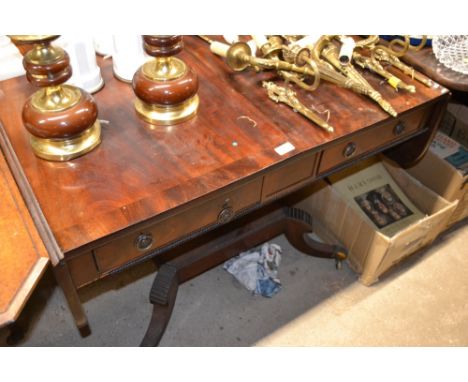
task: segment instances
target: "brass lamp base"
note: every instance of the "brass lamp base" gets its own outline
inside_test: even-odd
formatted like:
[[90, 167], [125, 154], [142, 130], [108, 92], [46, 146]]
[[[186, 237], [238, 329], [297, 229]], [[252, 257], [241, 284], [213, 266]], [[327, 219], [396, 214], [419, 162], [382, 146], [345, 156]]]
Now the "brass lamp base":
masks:
[[196, 95], [179, 104], [168, 106], [152, 104], [148, 104], [137, 98], [135, 102], [135, 108], [140, 117], [151, 124], [164, 126], [176, 124], [184, 122], [194, 117], [197, 113], [199, 103], [199, 99], [198, 95]]
[[41, 158], [52, 161], [67, 161], [76, 158], [85, 154], [92, 150], [101, 143], [101, 128], [99, 120], [96, 120], [92, 126], [81, 133], [77, 136], [70, 138], [53, 138], [49, 139], [45, 138], [41, 138], [31, 135], [30, 142], [33, 150], [36, 155]]

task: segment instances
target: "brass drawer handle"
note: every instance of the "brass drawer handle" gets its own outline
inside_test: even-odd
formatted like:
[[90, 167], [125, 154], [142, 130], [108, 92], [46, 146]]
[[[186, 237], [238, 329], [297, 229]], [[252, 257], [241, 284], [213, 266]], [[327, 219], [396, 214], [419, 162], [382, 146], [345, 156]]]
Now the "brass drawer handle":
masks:
[[405, 124], [403, 122], [399, 122], [394, 128], [393, 131], [394, 135], [398, 136], [404, 132], [406, 128]]
[[224, 204], [223, 205], [222, 209], [218, 215], [218, 223], [222, 224], [227, 222], [231, 220], [234, 215], [234, 211], [232, 206], [230, 204], [230, 200], [226, 199]]
[[347, 144], [343, 151], [343, 156], [346, 158], [348, 158], [354, 155], [356, 151], [357, 146], [356, 145], [354, 142], [351, 142]]
[[142, 233], [136, 238], [134, 243], [136, 248], [140, 251], [145, 251], [152, 247], [153, 242], [153, 238], [151, 233]]

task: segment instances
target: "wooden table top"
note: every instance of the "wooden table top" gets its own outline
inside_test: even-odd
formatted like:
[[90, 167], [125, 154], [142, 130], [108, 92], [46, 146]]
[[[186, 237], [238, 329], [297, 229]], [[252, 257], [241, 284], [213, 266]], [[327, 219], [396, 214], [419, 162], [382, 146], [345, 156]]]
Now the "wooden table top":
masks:
[[418, 70], [444, 86], [452, 90], [456, 90], [466, 92], [468, 92], [468, 75], [451, 70], [438, 61], [431, 47], [427, 47], [419, 51], [408, 51], [403, 60]]
[[[62, 251], [67, 252], [188, 203], [268, 168], [298, 154], [313, 150], [348, 135], [392, 118], [367, 98], [325, 82], [313, 93], [298, 92], [301, 101], [317, 110], [330, 112], [330, 122], [335, 128], [334, 134], [327, 133], [285, 105], [276, 104], [269, 99], [261, 85], [262, 79], [271, 79], [274, 73], [257, 74], [253, 71], [233, 73], [221, 59], [210, 52], [207, 44], [196, 37], [185, 37], [185, 49], [180, 56], [196, 70], [200, 80], [200, 109], [197, 117], [180, 125], [165, 127], [154, 127], [145, 123], [138, 118], [133, 108], [134, 95], [130, 84], [121, 82], [113, 76], [111, 60], [99, 60], [106, 86], [94, 96], [98, 105], [100, 119], [104, 120], [101, 145], [89, 154], [66, 163], [48, 162], [35, 157], [28, 143], [28, 137], [21, 121], [21, 111], [26, 98], [36, 90], [22, 77], [0, 83], [0, 119], [50, 227]], [[448, 91], [438, 85], [428, 88], [408, 78], [407, 82], [416, 86], [416, 94], [395, 91], [387, 85], [380, 85], [381, 79], [371, 74], [365, 73], [371, 84], [401, 113], [439, 97]], [[273, 149], [289, 141], [296, 148], [282, 157]]]

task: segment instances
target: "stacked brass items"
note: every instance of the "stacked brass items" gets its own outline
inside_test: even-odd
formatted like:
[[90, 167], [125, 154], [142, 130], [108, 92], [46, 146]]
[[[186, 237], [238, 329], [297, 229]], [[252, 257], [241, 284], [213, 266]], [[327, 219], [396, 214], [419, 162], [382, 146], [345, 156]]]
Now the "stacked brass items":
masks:
[[389, 114], [395, 117], [397, 116], [397, 112], [393, 108], [382, 96], [378, 91], [374, 89], [364, 77], [354, 68], [352, 64], [344, 65], [340, 62], [338, 48], [332, 41], [336, 36], [323, 35], [319, 39], [312, 48], [312, 55], [315, 60], [319, 62], [327, 63], [331, 65], [353, 83], [354, 88], [360, 93], [367, 96], [373, 100], [384, 110]]
[[58, 36], [54, 35], [16, 35], [10, 37], [17, 44], [34, 44], [33, 48], [24, 55], [23, 64], [26, 70], [28, 81], [41, 88], [32, 95], [25, 103], [22, 114], [23, 123], [30, 134], [30, 143], [35, 154], [41, 158], [53, 161], [67, 161], [85, 154], [99, 145], [101, 138], [101, 127], [97, 118], [98, 112], [96, 104], [90, 94], [80, 88], [63, 84], [73, 75], [68, 54], [63, 49], [50, 45]]
[[[407, 83], [388, 70], [387, 66], [391, 65], [411, 77], [430, 87], [433, 83], [407, 65], [401, 62], [399, 58], [409, 51], [421, 49], [425, 45], [426, 39], [424, 35], [419, 46], [411, 46], [409, 36], [394, 40], [386, 45], [381, 44], [379, 36], [375, 35], [359, 40], [343, 35], [328, 35], [302, 36], [298, 35], [274, 36], [252, 35], [252, 40], [245, 42], [235, 42], [230, 45], [213, 40], [207, 36], [199, 36], [209, 44], [212, 52], [225, 58], [228, 65], [235, 71], [242, 71], [250, 67], [257, 71], [266, 70], [275, 70], [279, 77], [307, 91], [315, 91], [322, 79], [370, 98], [391, 116], [396, 117], [397, 113], [390, 103], [366, 80], [353, 64], [370, 71], [384, 78], [389, 85], [396, 90], [404, 90], [410, 93], [416, 93], [416, 87]], [[327, 131], [333, 131], [333, 127], [300, 102], [295, 92], [270, 82], [264, 83], [264, 87], [272, 101], [285, 103]], [[257, 53], [252, 52], [252, 42]]]
[[[244, 42], [238, 42], [231, 45], [211, 40], [203, 36], [204, 40], [210, 43], [210, 48], [212, 52], [225, 58], [228, 65], [235, 71], [242, 71], [250, 67], [256, 70], [276, 70], [280, 76], [287, 81], [292, 82], [306, 90], [313, 91], [318, 87], [320, 79], [319, 68], [315, 65], [306, 65], [306, 61], [302, 61], [300, 54], [296, 60], [289, 62], [283, 59], [284, 47], [282, 39], [277, 36], [273, 36], [268, 39], [262, 39], [263, 36], [254, 36], [258, 47], [264, 57], [256, 57], [252, 55], [252, 50], [248, 44]], [[328, 132], [333, 132], [334, 128], [321, 118], [313, 111], [300, 102], [294, 92], [283, 87], [268, 82], [263, 84], [269, 97], [276, 102], [281, 102], [291, 107], [309, 119]], [[312, 84], [305, 82], [313, 78]]]
[[[382, 64], [394, 66], [405, 74], [429, 87], [433, 86], [432, 81], [426, 78], [409, 66], [400, 61], [400, 58], [409, 51], [417, 51], [423, 48], [427, 40], [426, 36], [423, 36], [419, 45], [415, 46], [411, 45], [409, 36], [404, 36], [403, 40], [399, 39], [395, 39], [390, 42], [388, 46], [380, 45], [378, 36], [369, 36], [368, 38], [359, 42], [358, 48], [366, 49], [371, 55], [365, 56], [356, 53], [353, 57], [358, 65], [365, 67], [387, 79], [389, 84], [396, 89], [404, 89], [410, 92], [415, 92], [414, 86], [408, 86], [402, 80], [386, 71], [382, 71]], [[396, 45], [401, 48], [395, 49]]]
[[145, 51], [156, 59], [146, 62], [135, 74], [133, 80], [133, 88], [136, 95], [135, 108], [138, 115], [147, 122], [156, 125], [172, 125], [186, 121], [194, 117], [197, 113], [199, 104], [198, 89], [198, 78], [196, 74], [183, 60], [173, 57], [183, 49], [182, 35], [147, 35], [143, 37]]
[[431, 87], [433, 86], [433, 82], [429, 79], [425, 77], [408, 65], [404, 64], [398, 57], [381, 48], [377, 47], [373, 50], [373, 58], [382, 63], [388, 64], [393, 66], [400, 70], [406, 75], [420, 82], [426, 86]]
[[[375, 73], [385, 79], [387, 83], [396, 90], [403, 90], [413, 93], [417, 90], [414, 85], [408, 84], [387, 69], [387, 65], [392, 65], [406, 74], [428, 86], [432, 86], [431, 82], [398, 59], [410, 50], [420, 49], [426, 43], [424, 38], [418, 47], [411, 46], [409, 37], [392, 41], [387, 46], [381, 45], [379, 36], [373, 35], [357, 41], [351, 37], [343, 35], [291, 36], [274, 36], [252, 35], [252, 40], [247, 42], [236, 42], [230, 45], [213, 40], [206, 36], [199, 36], [209, 43], [212, 52], [225, 58], [228, 65], [235, 71], [242, 71], [250, 67], [257, 71], [274, 69], [280, 78], [307, 91], [314, 91], [319, 85], [321, 79], [370, 98], [389, 114], [396, 117], [397, 113], [390, 103], [383, 98], [380, 92], [374, 89], [353, 64]], [[333, 128], [312, 110], [301, 103], [293, 90], [270, 82], [264, 82], [263, 85], [271, 99], [288, 105], [327, 131], [332, 132]], [[257, 53], [252, 53], [252, 42]]]
[[385, 79], [391, 86], [397, 90], [402, 89], [407, 91], [411, 93], [415, 93], [416, 89], [413, 85], [409, 85], [399, 78], [386, 70], [381, 64], [381, 63], [374, 59], [373, 57], [365, 56], [357, 52], [353, 52], [353, 58], [354, 62], [363, 69], [367, 69], [379, 75]]

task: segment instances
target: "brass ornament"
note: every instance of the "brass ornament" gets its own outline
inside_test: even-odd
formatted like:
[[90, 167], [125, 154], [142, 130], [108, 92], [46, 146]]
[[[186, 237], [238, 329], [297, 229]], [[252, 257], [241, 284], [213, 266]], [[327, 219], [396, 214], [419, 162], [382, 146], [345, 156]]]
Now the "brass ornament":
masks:
[[262, 85], [266, 90], [269, 98], [278, 103], [283, 103], [291, 107], [294, 111], [298, 112], [325, 130], [330, 133], [334, 132], [334, 128], [321, 118], [315, 113], [299, 101], [296, 94], [293, 90], [282, 87], [272, 82], [264, 81]]

